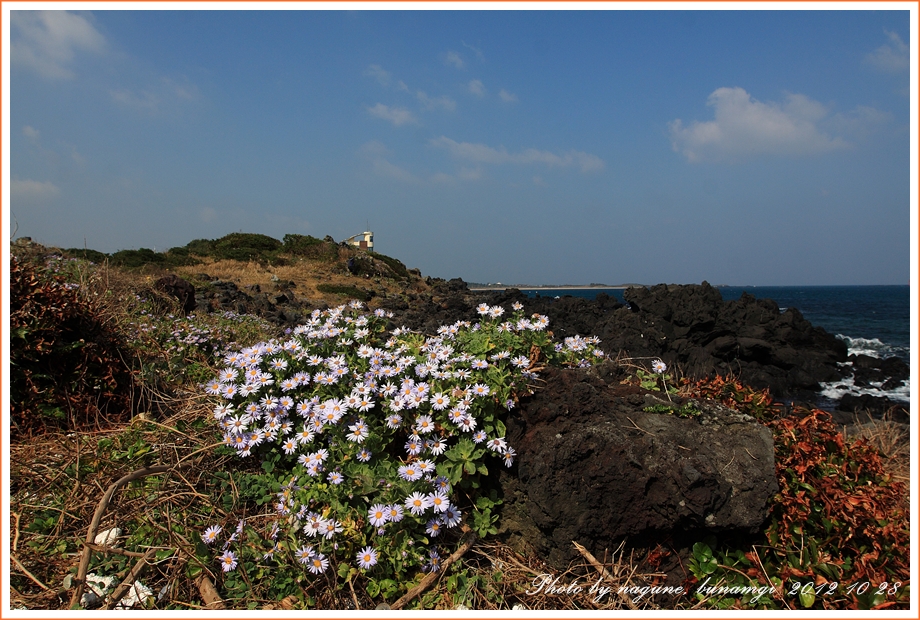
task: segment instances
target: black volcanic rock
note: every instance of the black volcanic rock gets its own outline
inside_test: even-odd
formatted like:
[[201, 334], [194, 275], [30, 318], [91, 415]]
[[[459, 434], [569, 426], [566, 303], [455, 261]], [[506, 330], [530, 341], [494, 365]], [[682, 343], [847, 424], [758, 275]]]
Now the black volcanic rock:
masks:
[[846, 345], [823, 329], [812, 325], [794, 307], [782, 312], [774, 301], [745, 294], [738, 300], [725, 302], [717, 289], [704, 282], [700, 285], [659, 285], [648, 288], [634, 287], [624, 291], [625, 305], [603, 293], [593, 300], [570, 296], [529, 298], [516, 289], [476, 293], [460, 287], [458, 281], [433, 281], [431, 293], [409, 300], [405, 308], [396, 300], [388, 300], [384, 307], [394, 312], [394, 323], [433, 333], [439, 326], [459, 320], [476, 320], [475, 306], [482, 302], [507, 307], [514, 301], [522, 302], [526, 314], [537, 313], [545, 315], [550, 319], [549, 329], [558, 340], [573, 335], [597, 335], [602, 341], [602, 349], [612, 356], [620, 354], [647, 363], [653, 358], [660, 358], [686, 376], [697, 378], [719, 374], [736, 376], [754, 388], [769, 388], [774, 396], [783, 397], [818, 392], [821, 383], [840, 380], [844, 376], [838, 364], [846, 360]]
[[867, 394], [859, 395], [845, 394], [837, 404], [839, 411], [857, 414], [866, 414], [872, 418], [887, 418], [895, 422], [906, 424], [910, 423], [909, 407], [902, 403], [894, 401], [886, 397], [880, 397]]
[[195, 309], [196, 305], [196, 291], [194, 285], [172, 273], [157, 280], [154, 285], [158, 289], [176, 298], [182, 306], [184, 312], [187, 314]]
[[684, 538], [705, 532], [754, 534], [765, 520], [770, 500], [779, 489], [775, 477], [772, 432], [749, 417], [708, 401], [696, 402], [702, 413], [694, 419], [644, 411], [650, 405], [669, 404], [659, 396], [602, 377], [605, 369], [548, 371], [544, 373], [545, 385], [535, 396], [522, 402], [508, 423], [507, 441], [517, 450], [517, 474], [501, 476], [505, 504], [501, 521], [504, 534], [513, 544], [523, 542], [560, 570], [578, 555], [571, 542], [576, 541], [600, 557], [606, 549], [614, 549], [622, 539]]
[[[558, 341], [573, 335], [596, 335], [602, 340], [601, 348], [612, 357], [629, 357], [646, 366], [654, 357], [664, 360], [677, 375], [699, 378], [717, 375], [733, 375], [754, 388], [768, 388], [775, 397], [814, 400], [823, 383], [838, 381], [856, 371], [858, 383], [896, 386], [909, 377], [909, 367], [898, 358], [861, 360], [851, 368], [842, 364], [847, 361], [847, 344], [806, 320], [795, 307], [782, 312], [774, 301], [745, 294], [738, 300], [724, 302], [719, 291], [705, 282], [700, 285], [662, 285], [630, 288], [623, 292], [627, 305], [602, 292], [593, 300], [570, 296], [530, 298], [515, 288], [502, 291], [470, 291], [463, 279], [428, 278], [429, 290], [375, 299], [373, 305], [393, 313], [391, 327], [401, 326], [434, 335], [438, 327], [461, 320], [478, 321], [476, 306], [482, 303], [510, 308], [511, 302], [522, 302], [526, 316], [537, 312], [550, 318], [549, 329]], [[260, 291], [242, 292], [231, 282], [211, 281], [206, 292], [199, 292], [199, 307], [256, 313], [279, 325], [288, 326], [304, 319], [316, 304], [295, 298], [292, 293], [270, 297]]]

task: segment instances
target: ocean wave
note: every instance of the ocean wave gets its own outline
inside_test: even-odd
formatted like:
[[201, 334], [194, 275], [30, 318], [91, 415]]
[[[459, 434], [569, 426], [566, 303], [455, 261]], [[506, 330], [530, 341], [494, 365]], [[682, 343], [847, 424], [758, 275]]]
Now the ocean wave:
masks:
[[909, 359], [909, 348], [905, 347], [888, 344], [876, 338], [866, 339], [868, 338], [851, 337], [841, 334], [837, 334], [836, 338], [844, 341], [847, 345], [849, 355], [864, 355], [882, 359], [895, 356], [905, 359]]
[[820, 395], [833, 401], [837, 401], [845, 395], [850, 394], [857, 396], [866, 395], [878, 397], [887, 397], [894, 401], [910, 403], [910, 380], [905, 380], [902, 386], [891, 390], [882, 390], [882, 383], [873, 383], [868, 386], [855, 386], [854, 377], [851, 376], [838, 381], [821, 383], [822, 390]]

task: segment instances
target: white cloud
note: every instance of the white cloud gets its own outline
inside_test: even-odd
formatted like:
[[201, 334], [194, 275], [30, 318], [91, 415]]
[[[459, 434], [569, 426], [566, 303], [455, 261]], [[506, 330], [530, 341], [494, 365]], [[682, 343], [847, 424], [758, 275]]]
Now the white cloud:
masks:
[[40, 132], [34, 128], [27, 125], [22, 128], [22, 133], [28, 138], [32, 140], [38, 141], [40, 137]]
[[373, 171], [378, 175], [409, 183], [417, 183], [418, 179], [408, 171], [396, 165], [381, 157], [373, 160]]
[[908, 45], [903, 42], [897, 33], [885, 31], [890, 43], [881, 46], [870, 53], [864, 59], [865, 63], [872, 66], [881, 71], [889, 73], [896, 73], [909, 69], [910, 63], [909, 53], [910, 49]]
[[390, 162], [387, 158], [392, 156], [392, 151], [382, 143], [376, 140], [371, 140], [361, 145], [358, 150], [358, 154], [370, 161], [372, 170], [376, 175], [389, 178], [408, 183], [418, 183], [419, 179], [414, 175], [408, 171]]
[[839, 113], [828, 119], [827, 126], [845, 136], [855, 139], [865, 139], [883, 125], [892, 121], [894, 117], [891, 113], [882, 111], [868, 106], [857, 106], [855, 110], [847, 113]]
[[389, 121], [395, 126], [401, 126], [407, 124], [419, 124], [414, 115], [408, 110], [404, 108], [389, 107], [379, 102], [376, 106], [366, 108], [369, 114], [375, 117]]
[[159, 97], [151, 92], [147, 91], [137, 93], [127, 90], [111, 90], [109, 94], [114, 101], [121, 105], [150, 113], [154, 113], [158, 111], [161, 101]]
[[212, 207], [204, 207], [200, 210], [199, 215], [201, 220], [206, 223], [210, 223], [216, 221], [218, 217], [217, 211]]
[[535, 149], [525, 149], [516, 153], [510, 153], [503, 147], [496, 148], [480, 143], [457, 142], [442, 135], [440, 138], [431, 140], [430, 145], [447, 149], [454, 157], [482, 164], [542, 164], [552, 167], [579, 167], [582, 172], [591, 172], [603, 169], [606, 164], [597, 156], [574, 150], [561, 154]]
[[12, 179], [10, 185], [10, 194], [11, 200], [33, 203], [48, 201], [60, 195], [60, 191], [58, 187], [49, 181], [42, 182], [28, 179]]
[[430, 177], [431, 182], [437, 184], [449, 184], [455, 182], [455, 178], [448, 174], [442, 172], [438, 172]]
[[365, 70], [364, 75], [375, 78], [382, 86], [387, 86], [390, 84], [391, 74], [383, 69], [380, 65], [372, 64]]
[[64, 11], [21, 11], [15, 10], [10, 12], [10, 22], [13, 34], [10, 46], [10, 54], [11, 64], [33, 71], [46, 78], [53, 79], [73, 79], [76, 74], [71, 68], [77, 51], [100, 53], [105, 50], [105, 39], [85, 17]]
[[169, 95], [178, 99], [189, 101], [194, 101], [198, 100], [200, 96], [200, 92], [196, 86], [190, 82], [187, 78], [183, 78], [182, 83], [164, 76], [161, 80], [162, 89]]
[[479, 97], [483, 97], [486, 92], [482, 81], [478, 80], [473, 80], [469, 82], [468, 87], [469, 92]]
[[825, 106], [803, 95], [789, 94], [783, 104], [761, 102], [753, 99], [743, 88], [718, 88], [708, 98], [707, 104], [715, 109], [715, 121], [694, 121], [685, 127], [679, 118], [669, 123], [673, 149], [692, 161], [761, 154], [796, 155], [814, 154], [848, 146], [842, 138], [829, 136], [821, 131], [816, 124], [828, 115]]
[[478, 167], [476, 168], [472, 168], [462, 167], [457, 173], [457, 177], [464, 180], [479, 180], [482, 176], [482, 169]]
[[464, 69], [465, 63], [458, 53], [452, 51], [448, 51], [445, 56], [445, 64], [453, 65], [456, 68], [460, 70]]
[[445, 95], [438, 98], [432, 98], [422, 91], [418, 91], [416, 96], [426, 110], [441, 108], [448, 111], [455, 111], [456, 107], [456, 103]]
[[474, 52], [480, 62], [485, 62], [485, 58], [483, 52], [479, 49], [471, 45], [461, 41], [462, 45], [467, 48]]
[[518, 100], [517, 96], [511, 93], [504, 89], [501, 89], [499, 96], [501, 100], [508, 103], [517, 102]]

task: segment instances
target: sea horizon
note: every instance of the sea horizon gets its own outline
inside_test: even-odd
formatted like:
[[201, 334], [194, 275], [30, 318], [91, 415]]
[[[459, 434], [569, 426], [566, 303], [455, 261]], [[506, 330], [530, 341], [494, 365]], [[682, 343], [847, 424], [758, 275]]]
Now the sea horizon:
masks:
[[[538, 285], [526, 284], [507, 284], [497, 283], [493, 284], [467, 283], [468, 290], [475, 291], [505, 290], [509, 289], [528, 290], [593, 290], [612, 289], [621, 290], [631, 288], [656, 286], [663, 283], [649, 284], [634, 283], [614, 284], [542, 284]], [[795, 284], [709, 284], [714, 288], [802, 288], [861, 287], [911, 287], [910, 283], [902, 284], [807, 284], [803, 285]], [[669, 286], [674, 285], [683, 286], [696, 285], [701, 283], [664, 283]]]

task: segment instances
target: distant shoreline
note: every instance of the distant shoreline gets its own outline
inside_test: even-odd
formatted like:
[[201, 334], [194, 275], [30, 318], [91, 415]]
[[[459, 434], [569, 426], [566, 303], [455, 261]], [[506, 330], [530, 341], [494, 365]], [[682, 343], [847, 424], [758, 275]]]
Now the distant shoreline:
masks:
[[525, 290], [619, 290], [637, 287], [643, 287], [646, 285], [636, 284], [626, 284], [622, 285], [562, 285], [558, 286], [546, 285], [533, 286], [525, 285], [507, 285], [485, 286], [467, 287], [471, 291], [487, 291], [512, 289]]

